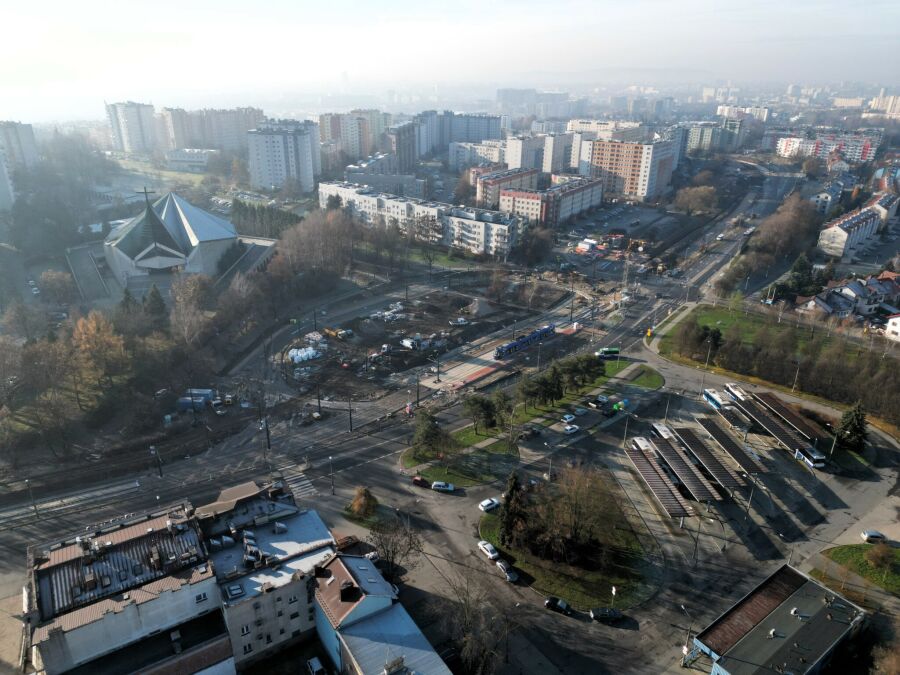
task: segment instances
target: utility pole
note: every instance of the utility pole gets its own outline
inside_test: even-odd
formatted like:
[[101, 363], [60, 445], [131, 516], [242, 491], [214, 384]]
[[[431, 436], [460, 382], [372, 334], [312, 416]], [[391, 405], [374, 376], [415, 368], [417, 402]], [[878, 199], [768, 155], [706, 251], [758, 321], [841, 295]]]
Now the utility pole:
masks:
[[163, 477], [162, 461], [160, 455], [157, 451], [155, 446], [150, 445], [150, 453], [155, 456], [157, 463], [158, 469], [158, 473], [159, 479]]
[[683, 656], [681, 664], [683, 668], [687, 661], [687, 657], [690, 652], [689, 645], [690, 636], [692, 631], [693, 622], [693, 618], [688, 612], [683, 604], [679, 606], [681, 609], [689, 619], [690, 621], [689, 627], [686, 635], [685, 644], [683, 650]]
[[537, 363], [537, 372], [540, 372], [541, 368], [541, 356], [542, 342], [539, 342], [538, 352]]
[[709, 344], [708, 351], [701, 380], [700, 390], [699, 395], [702, 397], [705, 381], [705, 377], [711, 353], [711, 349], [712, 345], [711, 338], [708, 338], [707, 341]]
[[574, 289], [574, 275], [570, 273], [570, 292], [571, 296], [570, 305], [570, 315], [569, 320], [571, 324], [573, 320], [574, 310], [574, 302], [575, 298]]
[[353, 431], [352, 414], [352, 401], [350, 395], [348, 395], [348, 402], [349, 424], [349, 431], [351, 432]]
[[420, 376], [418, 371], [416, 371], [416, 407], [418, 408], [420, 404]]

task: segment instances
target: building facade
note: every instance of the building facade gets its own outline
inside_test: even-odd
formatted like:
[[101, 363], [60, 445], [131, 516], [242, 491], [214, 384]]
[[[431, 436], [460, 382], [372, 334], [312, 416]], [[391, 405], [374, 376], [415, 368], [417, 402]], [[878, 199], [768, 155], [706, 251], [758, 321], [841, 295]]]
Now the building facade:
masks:
[[504, 189], [500, 191], [499, 206], [500, 211], [521, 217], [526, 222], [539, 224], [545, 227], [555, 228], [580, 214], [600, 206], [603, 198], [603, 187], [601, 181], [587, 178], [568, 178], [546, 190], [522, 189]]
[[16, 167], [33, 168], [37, 163], [39, 158], [33, 130], [30, 124], [8, 121], [0, 121], [0, 152], [4, 153], [10, 166]]
[[344, 114], [327, 113], [320, 115], [318, 121], [321, 142], [339, 141], [342, 150], [349, 159], [354, 160], [368, 156], [373, 150], [373, 135], [369, 125], [368, 116], [358, 115], [352, 113]]
[[880, 194], [875, 196], [862, 208], [826, 223], [818, 238], [818, 248], [825, 255], [840, 259], [849, 259], [872, 241], [875, 235], [889, 219], [896, 214], [899, 199], [893, 194]]
[[589, 176], [601, 180], [605, 196], [618, 195], [644, 200], [656, 199], [668, 190], [674, 166], [675, 153], [672, 140], [662, 140], [650, 143], [635, 143], [598, 140], [590, 142], [590, 153]]
[[543, 135], [544, 143], [542, 163], [542, 172], [550, 174], [563, 171], [569, 168], [574, 140], [574, 133], [558, 133]]
[[15, 194], [11, 176], [11, 169], [10, 164], [7, 159], [4, 150], [0, 147], [0, 212], [11, 210], [15, 200]]
[[481, 208], [496, 209], [499, 204], [501, 190], [517, 188], [526, 189], [536, 189], [540, 170], [520, 168], [479, 174], [475, 179], [476, 195], [476, 205]]
[[567, 132], [588, 132], [594, 135], [594, 139], [636, 142], [641, 142], [648, 139], [650, 130], [639, 122], [578, 119], [567, 122]]
[[402, 173], [410, 173], [414, 171], [419, 157], [417, 139], [417, 125], [412, 122], [406, 122], [390, 128], [387, 133], [389, 149], [397, 158], [398, 171]]
[[111, 129], [114, 149], [127, 153], [144, 154], [152, 153], [156, 146], [154, 110], [152, 105], [133, 102], [106, 104], [107, 117]]
[[493, 140], [480, 143], [471, 143], [455, 142], [450, 144], [449, 149], [448, 163], [450, 168], [457, 171], [480, 163], [501, 164], [506, 164], [506, 140]]
[[545, 136], [518, 136], [506, 138], [506, 148], [505, 153], [507, 169], [542, 169], [544, 161]]
[[823, 130], [817, 131], [815, 140], [798, 136], [791, 136], [779, 138], [776, 145], [776, 153], [783, 157], [816, 157], [825, 160], [831, 155], [839, 155], [849, 163], [856, 164], [872, 160], [882, 140], [883, 130], [879, 129], [867, 129], [852, 133], [846, 133]]
[[363, 186], [344, 182], [321, 182], [319, 186], [319, 200], [321, 208], [327, 208], [329, 197], [338, 197], [343, 207], [370, 225], [380, 222], [397, 224], [403, 233], [414, 227], [419, 233], [426, 232], [425, 238], [433, 242], [464, 249], [476, 254], [483, 254], [506, 258], [516, 243], [522, 221], [517, 217], [495, 211], [473, 208], [457, 207], [450, 204], [422, 200], [381, 193]]
[[321, 172], [321, 157], [318, 125], [314, 122], [285, 120], [268, 122], [247, 133], [248, 141], [248, 164], [251, 184], [256, 188], [269, 189], [278, 189], [290, 180], [296, 181], [303, 192], [311, 192]]

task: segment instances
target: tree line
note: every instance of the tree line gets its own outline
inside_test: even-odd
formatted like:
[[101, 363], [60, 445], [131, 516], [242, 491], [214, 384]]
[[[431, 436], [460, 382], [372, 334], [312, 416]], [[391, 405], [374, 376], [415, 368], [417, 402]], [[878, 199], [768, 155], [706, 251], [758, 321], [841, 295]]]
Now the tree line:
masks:
[[747, 241], [741, 253], [722, 274], [716, 282], [716, 288], [720, 295], [727, 295], [737, 288], [750, 275], [769, 268], [781, 260], [805, 251], [812, 246], [817, 236], [822, 219], [810, 202], [802, 198], [797, 192], [787, 197], [774, 213], [761, 221], [754, 236]]
[[745, 337], [738, 324], [732, 324], [723, 334], [718, 328], [700, 325], [697, 321], [685, 320], [675, 329], [673, 347], [682, 356], [704, 364], [709, 356], [710, 363], [729, 371], [758, 378], [848, 405], [861, 400], [864, 409], [893, 424], [900, 424], [900, 380], [897, 376], [897, 359], [844, 341], [835, 336], [828, 336], [824, 330], [813, 331], [809, 338], [801, 342], [795, 330], [776, 331], [767, 323], [756, 330], [751, 341]]
[[234, 198], [229, 218], [241, 234], [271, 238], [278, 238], [287, 229], [298, 223], [301, 219], [292, 212], [273, 206], [248, 203]]

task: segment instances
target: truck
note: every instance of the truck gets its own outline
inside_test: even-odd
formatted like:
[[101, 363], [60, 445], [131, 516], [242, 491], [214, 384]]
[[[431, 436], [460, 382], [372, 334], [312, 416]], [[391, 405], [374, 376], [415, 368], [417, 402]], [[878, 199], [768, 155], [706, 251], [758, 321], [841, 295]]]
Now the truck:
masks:
[[345, 340], [354, 336], [353, 330], [347, 329], [343, 329], [336, 327], [324, 327], [324, 333], [329, 336], [342, 340]]
[[185, 396], [177, 399], [176, 404], [176, 411], [183, 412], [194, 410], [195, 411], [202, 411], [206, 408], [207, 402], [205, 399], [196, 397]]
[[200, 399], [209, 404], [213, 399], [217, 398], [216, 391], [212, 389], [190, 388], [185, 391], [185, 397], [188, 398]]

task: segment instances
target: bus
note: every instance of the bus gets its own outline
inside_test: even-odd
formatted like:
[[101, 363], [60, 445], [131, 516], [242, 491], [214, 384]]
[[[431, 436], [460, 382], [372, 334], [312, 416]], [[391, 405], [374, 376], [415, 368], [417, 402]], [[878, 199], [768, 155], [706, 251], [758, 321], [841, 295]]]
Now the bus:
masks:
[[498, 346], [495, 350], [494, 359], [499, 360], [544, 339], [555, 335], [555, 324], [549, 324], [538, 329], [527, 335], [520, 337], [514, 341]]
[[749, 395], [739, 386], [734, 383], [726, 383], [724, 387], [727, 394], [733, 399], [737, 401], [746, 401], [750, 399]]
[[723, 397], [721, 393], [713, 389], [704, 389], [703, 394], [704, 399], [710, 406], [716, 410], [720, 410], [727, 405], [727, 401]]
[[666, 440], [673, 444], [677, 443], [676, 437], [670, 428], [664, 424], [654, 423], [651, 426], [651, 433], [655, 436]]
[[825, 456], [811, 448], [804, 449], [796, 449], [794, 453], [794, 458], [804, 463], [811, 468], [815, 468], [817, 469], [824, 468], [825, 464], [824, 462]]
[[601, 359], [607, 360], [620, 357], [620, 349], [617, 347], [609, 347], [607, 348], [601, 348], [599, 351], [595, 352], [595, 356], [599, 357]]

